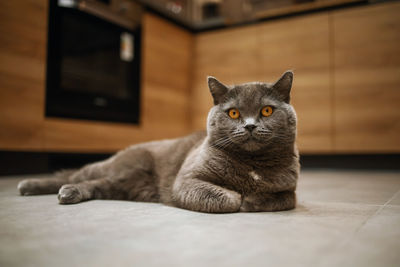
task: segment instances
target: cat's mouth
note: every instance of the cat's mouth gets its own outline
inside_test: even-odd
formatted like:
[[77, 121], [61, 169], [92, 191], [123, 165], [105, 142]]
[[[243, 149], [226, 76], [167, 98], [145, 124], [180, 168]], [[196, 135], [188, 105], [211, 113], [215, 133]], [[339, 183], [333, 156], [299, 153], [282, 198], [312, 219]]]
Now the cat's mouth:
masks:
[[232, 138], [233, 143], [243, 148], [243, 149], [251, 151], [256, 149], [259, 148], [261, 142], [260, 141], [254, 133], [247, 132], [240, 135], [237, 135]]
[[245, 131], [247, 132], [243, 132], [240, 134], [234, 135], [232, 139], [231, 137], [232, 142], [239, 146], [243, 149], [249, 151], [255, 151], [261, 149], [267, 144], [269, 143], [273, 136], [272, 135], [268, 135], [258, 134], [259, 133], [252, 131], [254, 132]]

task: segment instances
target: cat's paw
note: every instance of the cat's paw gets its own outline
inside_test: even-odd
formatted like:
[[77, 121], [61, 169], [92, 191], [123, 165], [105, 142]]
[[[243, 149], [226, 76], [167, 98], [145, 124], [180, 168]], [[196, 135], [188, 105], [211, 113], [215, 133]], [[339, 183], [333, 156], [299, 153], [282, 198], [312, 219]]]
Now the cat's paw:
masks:
[[240, 209], [240, 211], [243, 212], [257, 211], [259, 208], [255, 203], [254, 199], [252, 197], [246, 196], [243, 200]]
[[226, 205], [225, 210], [226, 208], [226, 212], [238, 212], [241, 206], [242, 200], [241, 194], [238, 193], [234, 191], [228, 190], [227, 190], [226, 194], [227, 198]]
[[21, 195], [25, 196], [30, 195], [34, 195], [38, 194], [37, 182], [33, 179], [26, 179], [18, 183], [17, 188], [20, 194]]
[[66, 184], [68, 185], [63, 185], [60, 189], [58, 195], [58, 199], [60, 204], [73, 204], [81, 202], [83, 200], [83, 196], [79, 189], [74, 185], [70, 185]]

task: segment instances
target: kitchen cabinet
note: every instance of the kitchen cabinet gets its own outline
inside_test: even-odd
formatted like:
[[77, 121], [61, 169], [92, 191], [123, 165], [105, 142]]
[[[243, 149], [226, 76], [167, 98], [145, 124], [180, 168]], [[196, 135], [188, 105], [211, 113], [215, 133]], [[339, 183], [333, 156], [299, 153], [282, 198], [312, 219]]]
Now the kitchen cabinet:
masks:
[[208, 75], [214, 75], [227, 84], [251, 81], [272, 81], [288, 68], [294, 70], [295, 75], [292, 93], [292, 102], [298, 114], [298, 146], [302, 154], [363, 153], [398, 153], [400, 149], [400, 113], [399, 109], [400, 97], [400, 20], [398, 15], [400, 11], [400, 2], [388, 2], [291, 18], [265, 22], [240, 28], [219, 30], [211, 33], [199, 33], [195, 39], [195, 60], [193, 94], [198, 101], [194, 109], [192, 124], [195, 129], [204, 128], [208, 109], [212, 105], [204, 78]]
[[39, 150], [43, 149], [44, 101], [45, 63], [46, 54], [47, 12], [47, 1], [0, 1], [0, 8], [0, 128], [0, 150]]
[[205, 129], [207, 113], [212, 106], [212, 98], [207, 85], [207, 76], [214, 76], [222, 82], [226, 84], [240, 83], [250, 81], [262, 80], [265, 77], [260, 66], [261, 61], [259, 56], [257, 32], [259, 28], [252, 26], [202, 33], [195, 36], [194, 58], [192, 93], [193, 102], [191, 106], [192, 122], [192, 127], [194, 130]]
[[131, 144], [156, 139], [177, 137], [188, 133], [190, 129], [187, 108], [189, 97], [189, 85], [192, 44], [192, 34], [165, 20], [150, 14], [145, 14], [143, 20], [141, 94], [141, 123], [137, 125], [45, 117], [45, 81], [48, 5], [48, 0], [22, 0], [20, 1], [1, 1], [0, 6], [0, 117], [0, 150], [82, 152], [114, 152]]
[[333, 33], [334, 37], [333, 46], [334, 56], [333, 60], [334, 70], [333, 74], [334, 80], [334, 120], [335, 132], [334, 137], [335, 151], [342, 153], [391, 153], [400, 151], [400, 16], [400, 2], [394, 2], [335, 12], [333, 14]]
[[294, 73], [294, 81], [291, 93], [291, 102], [297, 112], [298, 122], [298, 134], [297, 143], [300, 151], [304, 153], [328, 153], [332, 151], [332, 107], [331, 103], [332, 89], [330, 78], [330, 51], [329, 14], [323, 14], [313, 15], [267, 23], [263, 23], [260, 28], [260, 42], [258, 47], [261, 57], [264, 80], [274, 81], [287, 69], [292, 69]]
[[44, 147], [46, 151], [56, 150], [69, 151], [111, 152], [118, 150], [132, 144], [156, 139], [176, 137], [187, 134], [190, 130], [187, 109], [189, 98], [189, 89], [190, 53], [192, 45], [192, 37], [190, 33], [156, 16], [146, 14], [143, 19], [142, 59], [141, 116], [139, 125], [99, 122], [45, 118]]
[[134, 143], [184, 135], [194, 130], [205, 129], [207, 114], [212, 102], [206, 80], [207, 75], [212, 75], [228, 85], [252, 81], [275, 81], [286, 69], [292, 69], [295, 74], [292, 96], [292, 102], [298, 114], [298, 144], [301, 154], [364, 153], [400, 153], [400, 111], [400, 86], [400, 2], [386, 2], [273, 20], [243, 26], [198, 33], [191, 33], [170, 22], [155, 15], [147, 13], [143, 17], [141, 112], [141, 124], [137, 125], [44, 117], [48, 0], [0, 1], [0, 143], [0, 144], [0, 150], [94, 152], [113, 152]]

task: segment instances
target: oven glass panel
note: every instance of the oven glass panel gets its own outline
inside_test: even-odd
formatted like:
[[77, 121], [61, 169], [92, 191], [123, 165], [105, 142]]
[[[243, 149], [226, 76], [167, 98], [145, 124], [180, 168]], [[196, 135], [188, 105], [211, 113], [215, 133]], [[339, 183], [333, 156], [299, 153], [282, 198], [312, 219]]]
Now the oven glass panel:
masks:
[[[134, 60], [134, 35], [130, 32], [115, 25], [104, 21], [91, 15], [68, 11], [67, 9], [61, 17], [61, 30], [63, 33], [61, 43], [61, 52], [62, 56], [60, 64], [60, 85], [63, 90], [80, 92], [93, 93], [103, 96], [108, 96], [120, 99], [125, 99], [130, 97], [131, 80], [129, 77], [133, 71], [131, 62]], [[124, 52], [129, 56], [124, 56]]]
[[71, 8], [57, 5], [57, 1], [50, 1], [48, 51], [46, 81], [46, 103], [45, 116], [95, 120], [117, 122], [140, 123], [140, 63], [141, 29], [140, 23], [134, 28], [128, 29], [106, 19], [87, 13], [76, 8]]

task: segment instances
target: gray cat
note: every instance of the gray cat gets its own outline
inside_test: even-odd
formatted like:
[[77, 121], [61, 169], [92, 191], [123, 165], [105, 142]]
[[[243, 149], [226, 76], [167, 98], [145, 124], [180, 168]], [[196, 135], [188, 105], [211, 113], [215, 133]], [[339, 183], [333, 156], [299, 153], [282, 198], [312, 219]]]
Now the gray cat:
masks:
[[245, 211], [276, 211], [293, 209], [296, 204], [295, 190], [299, 171], [299, 159], [295, 144], [296, 132], [296, 115], [293, 107], [289, 104], [293, 73], [288, 71], [274, 84], [255, 82], [232, 86], [226, 86], [213, 77], [208, 77], [208, 83], [214, 102], [207, 119], [207, 132], [199, 132], [182, 138], [145, 143], [131, 146], [119, 152], [107, 160], [87, 165], [77, 171], [65, 171], [57, 173], [54, 178], [42, 179], [29, 179], [20, 182], [18, 186], [21, 195], [28, 195], [58, 193], [59, 204], [72, 204], [92, 199], [108, 199], [158, 202], [194, 211], [218, 213]]

